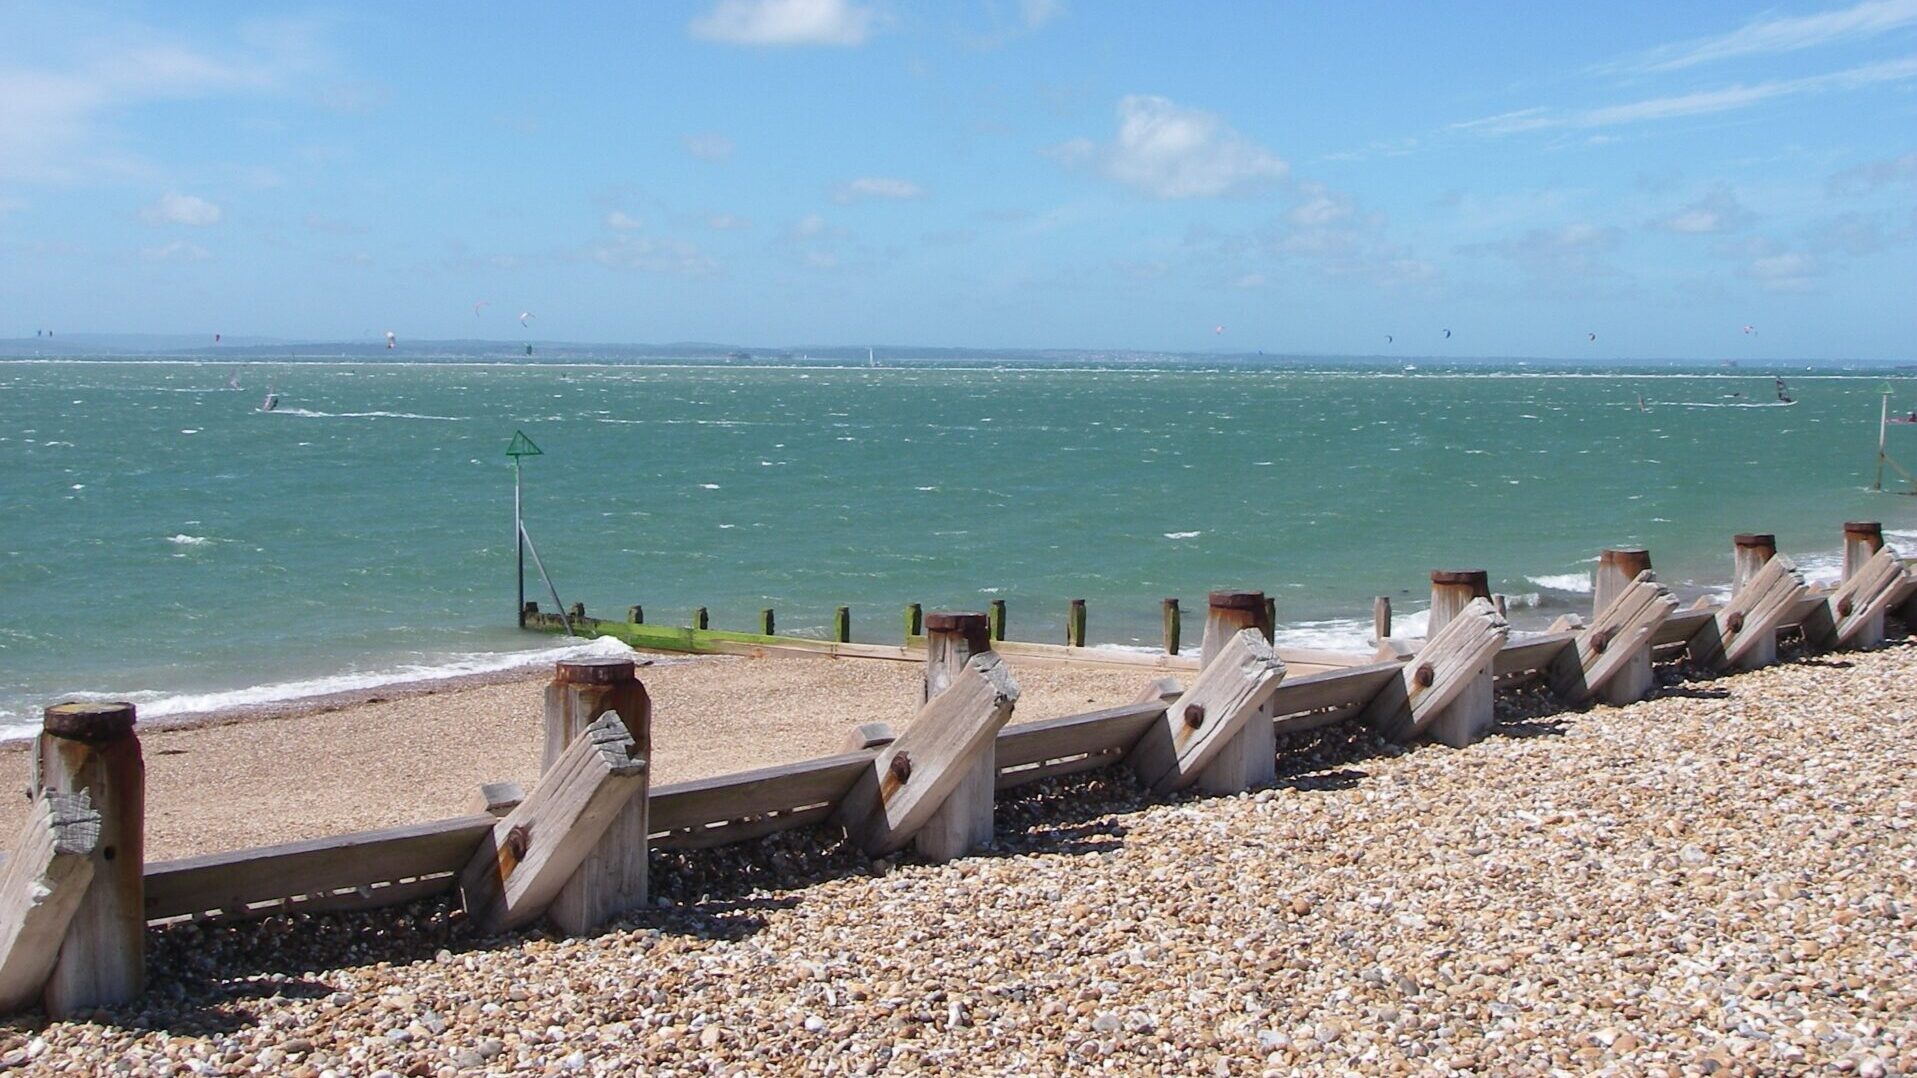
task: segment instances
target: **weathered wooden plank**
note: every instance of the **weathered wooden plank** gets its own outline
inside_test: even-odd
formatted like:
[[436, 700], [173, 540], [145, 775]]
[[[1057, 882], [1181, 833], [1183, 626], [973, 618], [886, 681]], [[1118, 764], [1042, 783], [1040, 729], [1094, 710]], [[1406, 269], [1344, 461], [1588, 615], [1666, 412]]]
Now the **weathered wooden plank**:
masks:
[[996, 755], [1000, 771], [1077, 754], [1129, 748], [1152, 721], [1163, 716], [1167, 709], [1166, 704], [1154, 700], [1091, 712], [1008, 726], [998, 733]]
[[[570, 935], [586, 934], [621, 913], [644, 906], [648, 899], [648, 800], [642, 772], [642, 783], [564, 884], [548, 909], [549, 918], [562, 931]], [[550, 768], [573, 740], [595, 720], [609, 713], [619, 719], [634, 740], [628, 755], [649, 760], [651, 700], [629, 657], [590, 657], [559, 661], [544, 694], [545, 751], [541, 768]]]
[[1127, 759], [1143, 783], [1162, 793], [1190, 786], [1223, 745], [1244, 727], [1269, 699], [1285, 675], [1285, 668], [1258, 629], [1242, 629], [1229, 639], [1190, 687], [1168, 710], [1163, 718], [1150, 723]]
[[1102, 752], [1075, 755], [1046, 763], [1026, 765], [1016, 769], [1001, 769], [996, 781], [996, 789], [1003, 790], [1029, 784], [1047, 778], [1098, 770], [1123, 764], [1125, 754], [1123, 750], [1110, 750]]
[[[1594, 616], [1593, 624], [1578, 632], [1573, 646], [1558, 653], [1549, 673], [1550, 688], [1560, 699], [1577, 705], [1603, 692], [1615, 680], [1628, 675], [1633, 667], [1642, 663], [1646, 677], [1651, 641], [1657, 629], [1677, 609], [1677, 599], [1645, 568], [1624, 588], [1610, 592], [1608, 604]], [[1639, 683], [1606, 700], [1612, 703], [1629, 703], [1649, 687]]]
[[1717, 602], [1701, 595], [1702, 606], [1694, 604], [1692, 608], [1673, 613], [1659, 628], [1651, 640], [1654, 646], [1687, 643], [1708, 623], [1714, 619], [1719, 607]]
[[708, 826], [699, 826], [654, 836], [651, 843], [654, 849], [701, 849], [748, 841], [771, 834], [815, 825], [829, 820], [837, 809], [835, 804], [821, 804], [779, 811], [774, 814], [744, 817]]
[[93, 855], [101, 834], [101, 815], [92, 808], [87, 794], [40, 791], [12, 846], [12, 855], [0, 873], [0, 1016], [38, 1005], [74, 915], [94, 876]]
[[583, 730], [545, 772], [532, 794], [506, 817], [497, 821], [459, 876], [463, 905], [479, 931], [492, 934], [518, 927], [541, 917], [632, 796], [644, 790], [649, 761], [636, 751], [635, 738], [615, 713], [606, 712]]
[[1806, 635], [1812, 646], [1824, 649], [1859, 646], [1874, 646], [1882, 641], [1882, 618], [1908, 581], [1903, 566], [1890, 548], [1881, 547], [1873, 554], [1860, 560], [1850, 576], [1825, 600], [1821, 617], [1805, 622]]
[[991, 742], [1010, 716], [1018, 695], [1017, 686], [1003, 660], [993, 651], [973, 656], [948, 688], [926, 704], [897, 740], [882, 748], [845, 795], [837, 815], [851, 840], [875, 856], [894, 852], [907, 844], [961, 781], [978, 752]]
[[1365, 719], [1391, 739], [1406, 741], [1420, 735], [1438, 716], [1439, 712], [1488, 671], [1508, 634], [1508, 625], [1487, 600], [1476, 597], [1454, 617], [1402, 668], [1399, 677], [1388, 679], [1364, 713]]
[[[1245, 717], [1234, 734], [1222, 738], [1206, 750], [1210, 758], [1188, 785], [1208, 794], [1227, 795], [1270, 784], [1275, 778], [1275, 736], [1269, 713], [1261, 709]], [[1274, 640], [1275, 602], [1260, 590], [1221, 589], [1209, 592], [1206, 617], [1201, 637], [1201, 663], [1209, 665], [1242, 630], [1255, 629], [1268, 644]], [[1166, 728], [1190, 731], [1191, 724], [1160, 721]]]
[[769, 767], [662, 785], [651, 790], [650, 825], [655, 834], [805, 806], [839, 801], [877, 756], [877, 750], [862, 750]]
[[[918, 853], [935, 862], [948, 861], [991, 843], [994, 833], [995, 788], [998, 771], [995, 756], [995, 739], [986, 739], [977, 749], [964, 775], [913, 838]], [[992, 650], [990, 615], [980, 612], [937, 612], [927, 615], [927, 660], [923, 668], [921, 704], [931, 700], [962, 675], [971, 657]]]
[[483, 813], [497, 817], [504, 816], [525, 799], [525, 791], [519, 783], [510, 781], [482, 783], [468, 803], [468, 808], [475, 813]]
[[[1007, 659], [1022, 663], [1033, 662], [1128, 667], [1157, 670], [1196, 671], [1200, 664], [1198, 656], [1186, 654], [1173, 656], [1158, 652], [1130, 651], [1112, 647], [1077, 647], [1018, 641], [995, 641], [992, 649]], [[923, 637], [910, 642], [923, 647]]]
[[467, 863], [482, 837], [499, 821], [490, 815], [476, 814], [457, 818], [204, 855], [147, 865], [144, 914], [149, 922], [225, 910], [242, 910], [251, 905], [301, 895], [333, 892], [408, 878], [457, 872]]
[[1527, 671], [1547, 669], [1565, 649], [1574, 648], [1579, 634], [1575, 631], [1556, 631], [1539, 634], [1512, 634], [1494, 658], [1492, 669], [1495, 677], [1505, 677]]
[[1281, 728], [1295, 728], [1285, 724], [1287, 718], [1328, 708], [1367, 704], [1391, 678], [1402, 670], [1403, 663], [1395, 660], [1294, 677], [1289, 676], [1274, 690], [1265, 710], [1271, 714]]
[[1788, 557], [1780, 554], [1770, 557], [1689, 641], [1693, 660], [1709, 669], [1733, 668], [1750, 669], [1776, 660], [1776, 629], [1796, 610], [1806, 591], [1802, 575]]

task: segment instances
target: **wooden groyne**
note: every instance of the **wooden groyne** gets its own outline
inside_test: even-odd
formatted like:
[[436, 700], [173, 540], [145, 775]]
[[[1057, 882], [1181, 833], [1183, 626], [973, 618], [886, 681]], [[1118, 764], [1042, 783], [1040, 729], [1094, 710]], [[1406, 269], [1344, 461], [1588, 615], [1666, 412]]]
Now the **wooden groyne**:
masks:
[[[1680, 610], [1641, 549], [1620, 548], [1601, 555], [1591, 617], [1567, 617], [1545, 633], [1513, 634], [1476, 569], [1432, 572], [1433, 616], [1426, 639], [1391, 638], [1388, 606], [1379, 605], [1379, 651], [1319, 664], [1292, 663], [1271, 642], [1271, 609], [1263, 592], [1214, 591], [1207, 602], [1200, 654], [1129, 655], [1142, 674], [1137, 700], [1115, 707], [1013, 726], [1019, 689], [1005, 661], [1030, 648], [1033, 656], [1084, 662], [1095, 647], [1024, 644], [998, 639], [1003, 611], [907, 613], [908, 642], [894, 647], [805, 640], [809, 649], [864, 648], [925, 663], [923, 703], [895, 730], [880, 722], [853, 729], [839, 754], [674, 784], [651, 785], [651, 702], [630, 660], [561, 661], [545, 694], [545, 770], [530, 795], [508, 783], [477, 790], [468, 816], [149, 864], [143, 863], [144, 776], [131, 704], [61, 704], [50, 707], [37, 744], [33, 810], [0, 873], [0, 1004], [12, 1011], [41, 1005], [55, 1018], [124, 1003], [141, 993], [145, 934], [153, 923], [373, 908], [454, 892], [479, 930], [499, 933], [545, 918], [565, 933], [587, 933], [648, 901], [650, 851], [718, 846], [821, 825], [821, 841], [849, 841], [878, 857], [910, 847], [931, 861], [962, 857], [992, 841], [994, 804], [1003, 793], [1051, 777], [1124, 766], [1156, 793], [1235, 793], [1271, 782], [1277, 736], [1357, 719], [1392, 739], [1467, 746], [1492, 728], [1496, 693], [1537, 688], [1566, 708], [1597, 700], [1624, 704], [1654, 692], [1649, 663], [1682, 658], [1708, 671], [1731, 673], [1775, 662], [1780, 638], [1817, 652], [1881, 644], [1891, 615], [1909, 625], [1917, 578], [1882, 542], [1881, 528], [1851, 522], [1843, 580], [1834, 589], [1812, 589], [1774, 543], [1735, 542], [1737, 576], [1729, 599]], [[636, 609], [628, 622], [596, 622], [575, 611], [575, 620], [632, 641], [659, 631], [704, 650], [786, 651], [791, 637], [645, 626]]]

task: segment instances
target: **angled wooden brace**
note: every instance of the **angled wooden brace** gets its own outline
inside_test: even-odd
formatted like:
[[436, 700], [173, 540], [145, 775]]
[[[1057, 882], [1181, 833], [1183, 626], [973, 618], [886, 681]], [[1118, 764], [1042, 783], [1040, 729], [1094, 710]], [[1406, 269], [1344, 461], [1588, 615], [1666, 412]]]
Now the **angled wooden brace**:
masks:
[[880, 749], [870, 769], [862, 774], [840, 805], [836, 818], [846, 830], [849, 839], [873, 857], [893, 853], [908, 845], [967, 776], [980, 754], [992, 747], [999, 730], [1009, 719], [1020, 693], [1009, 669], [995, 652], [987, 651], [972, 655], [949, 685], [923, 705], [910, 725]]
[[65, 936], [94, 875], [93, 854], [101, 834], [102, 816], [92, 808], [85, 791], [70, 794], [41, 790], [12, 847], [12, 855], [0, 872], [0, 1016], [39, 1005]]
[[1708, 669], [1753, 669], [1776, 661], [1776, 631], [1809, 593], [1802, 575], [1788, 557], [1778, 553], [1770, 557], [1690, 640], [1688, 647], [1693, 661]]
[[580, 732], [548, 767], [531, 794], [493, 827], [459, 876], [464, 908], [481, 933], [491, 934], [523, 926], [544, 914], [633, 795], [640, 793], [646, 785], [648, 762], [617, 712], [607, 711]]
[[1205, 768], [1254, 717], [1269, 722], [1259, 712], [1281, 683], [1286, 668], [1258, 628], [1240, 630], [1219, 646], [1213, 659], [1201, 670], [1191, 686], [1169, 706], [1164, 717], [1147, 728], [1126, 760], [1144, 784], [1160, 794], [1185, 788], [1196, 782]]
[[[1613, 597], [1605, 609], [1597, 614], [1592, 624], [1578, 631], [1574, 646], [1561, 652], [1550, 668], [1550, 682], [1553, 693], [1568, 703], [1581, 703], [1603, 692], [1627, 667], [1647, 653], [1658, 629], [1676, 610], [1679, 603], [1669, 590], [1655, 581], [1653, 572], [1645, 569]], [[1606, 696], [1607, 703], [1624, 703], [1631, 701]], [[1633, 691], [1631, 699], [1642, 697]]]
[[1882, 547], [1861, 564], [1802, 624], [1810, 647], [1822, 650], [1876, 645], [1882, 642], [1881, 617], [1904, 591], [1908, 581], [1904, 566], [1889, 547]]
[[1441, 711], [1485, 673], [1508, 638], [1508, 625], [1489, 601], [1478, 597], [1442, 627], [1405, 667], [1401, 674], [1388, 680], [1362, 713], [1364, 720], [1386, 736], [1402, 742], [1417, 738], [1437, 718]]

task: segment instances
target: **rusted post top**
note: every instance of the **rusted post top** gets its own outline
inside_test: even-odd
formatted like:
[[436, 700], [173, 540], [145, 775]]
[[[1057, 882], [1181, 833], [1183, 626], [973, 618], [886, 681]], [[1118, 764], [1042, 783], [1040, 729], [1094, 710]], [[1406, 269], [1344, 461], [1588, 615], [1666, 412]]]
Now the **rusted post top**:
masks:
[[628, 658], [606, 657], [585, 657], [580, 659], [561, 660], [555, 664], [555, 682], [567, 684], [612, 685], [628, 683], [636, 679], [635, 662]]
[[1853, 521], [1844, 523], [1843, 528], [1844, 534], [1847, 540], [1869, 540], [1882, 544], [1882, 522], [1861, 522]]
[[1488, 570], [1433, 570], [1430, 574], [1431, 583], [1435, 586], [1470, 586], [1472, 596], [1489, 599]]
[[1776, 544], [1775, 535], [1770, 533], [1740, 533], [1733, 536], [1734, 546], [1742, 548], [1760, 549], [1775, 553]]
[[1216, 590], [1209, 593], [1208, 604], [1211, 608], [1247, 611], [1262, 616], [1265, 611], [1265, 594], [1261, 591], [1229, 590]]
[[1600, 567], [1611, 567], [1627, 578], [1634, 578], [1639, 573], [1652, 567], [1648, 549], [1640, 547], [1605, 548], [1599, 555]]
[[44, 708], [43, 721], [45, 733], [68, 739], [92, 743], [113, 741], [131, 734], [136, 723], [136, 709], [134, 704], [126, 702], [84, 702], [68, 701]]
[[937, 635], [952, 635], [962, 639], [968, 652], [974, 654], [990, 650], [991, 646], [989, 620], [986, 613], [969, 611], [931, 611], [924, 614], [924, 629], [928, 638]]

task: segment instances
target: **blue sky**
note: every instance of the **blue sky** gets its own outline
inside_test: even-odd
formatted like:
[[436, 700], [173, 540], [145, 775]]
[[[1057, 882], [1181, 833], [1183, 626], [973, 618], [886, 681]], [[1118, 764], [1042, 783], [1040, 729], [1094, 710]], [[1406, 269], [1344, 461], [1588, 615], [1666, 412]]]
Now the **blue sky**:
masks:
[[0, 337], [38, 330], [419, 338], [840, 343], [1587, 358], [1917, 359], [1917, 0], [1833, 4], [1366, 5], [711, 0], [554, 7], [416, 3], [320, 6], [0, 4]]

